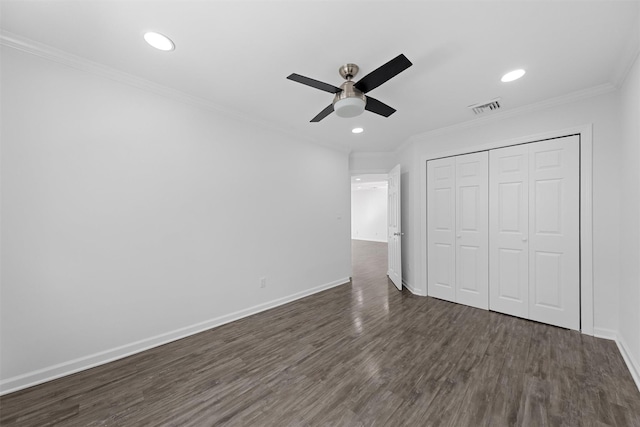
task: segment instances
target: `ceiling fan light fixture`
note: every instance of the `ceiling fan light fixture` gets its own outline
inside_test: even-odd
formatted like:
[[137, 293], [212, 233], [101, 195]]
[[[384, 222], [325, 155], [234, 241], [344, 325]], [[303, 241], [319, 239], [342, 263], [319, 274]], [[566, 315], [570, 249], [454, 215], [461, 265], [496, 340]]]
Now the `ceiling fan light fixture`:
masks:
[[[357, 134], [361, 133], [365, 130], [361, 127], [356, 127], [352, 129], [352, 133]], [[360, 179], [355, 179], [358, 180]]]
[[366, 105], [366, 101], [360, 98], [357, 98], [346, 98], [338, 99], [334, 104], [334, 110], [336, 114], [340, 117], [345, 118], [350, 118], [355, 117], [363, 113]]

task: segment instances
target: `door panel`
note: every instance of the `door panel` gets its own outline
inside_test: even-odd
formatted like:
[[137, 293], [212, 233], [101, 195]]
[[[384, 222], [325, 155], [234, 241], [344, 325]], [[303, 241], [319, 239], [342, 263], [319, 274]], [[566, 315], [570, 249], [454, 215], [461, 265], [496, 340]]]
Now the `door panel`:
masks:
[[530, 319], [575, 330], [580, 329], [579, 310], [580, 295], [579, 271], [579, 136], [572, 136], [529, 144], [530, 177], [529, 181], [530, 227], [530, 252], [529, 256], [530, 272], [529, 277]]
[[457, 289], [460, 291], [466, 291], [476, 293], [476, 294], [482, 291], [482, 280], [478, 277], [477, 272], [479, 268], [479, 259], [482, 255], [478, 247], [472, 246], [458, 245], [457, 252], [458, 255], [457, 262], [470, 268], [459, 269], [457, 272]]
[[[526, 283], [522, 283], [522, 279], [526, 276], [522, 274], [522, 259], [528, 257], [522, 250], [501, 248], [498, 252], [498, 266], [497, 270], [499, 275], [497, 279], [497, 283], [499, 287], [497, 294], [501, 299], [509, 301], [510, 300], [520, 304], [527, 297], [524, 291], [526, 287]], [[490, 309], [494, 310], [493, 305]], [[494, 294], [492, 289], [492, 295]]]
[[428, 295], [450, 301], [455, 301], [455, 160], [450, 158], [427, 161], [427, 223], [428, 233], [427, 246], [428, 250], [427, 257], [427, 283]]
[[400, 188], [401, 172], [400, 165], [396, 165], [388, 174], [388, 275], [398, 290], [402, 290], [402, 270], [401, 247], [401, 186]]
[[528, 149], [526, 145], [503, 148], [490, 151], [489, 156], [489, 259], [489, 279], [490, 299], [489, 306], [491, 310], [525, 318], [529, 316], [528, 262], [529, 251], [528, 242], [528, 202]]
[[535, 269], [534, 273], [540, 286], [534, 286], [531, 300], [535, 305], [552, 309], [562, 309], [563, 305], [561, 288], [562, 282], [561, 266], [562, 262], [562, 254], [538, 251], [535, 251]]
[[456, 302], [488, 310], [488, 170], [488, 152], [479, 152], [455, 157], [456, 223], [456, 254], [455, 258], [456, 266]]

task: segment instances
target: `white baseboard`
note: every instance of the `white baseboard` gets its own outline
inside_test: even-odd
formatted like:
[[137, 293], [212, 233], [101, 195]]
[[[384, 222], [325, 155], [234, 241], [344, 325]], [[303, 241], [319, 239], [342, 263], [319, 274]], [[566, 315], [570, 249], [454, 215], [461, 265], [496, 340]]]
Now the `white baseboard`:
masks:
[[623, 337], [616, 331], [608, 329], [594, 327], [594, 337], [606, 339], [615, 341], [620, 353], [624, 360], [639, 391], [640, 391], [640, 365], [633, 357]]
[[600, 338], [617, 341], [618, 335], [617, 331], [609, 329], [603, 328], [594, 327], [593, 332], [593, 336], [599, 338]]
[[202, 322], [121, 346], [30, 372], [0, 381], [0, 396], [56, 379], [127, 357], [161, 345], [187, 337], [258, 313], [305, 297], [349, 282], [349, 278], [343, 278], [300, 292]]
[[415, 288], [410, 284], [404, 280], [403, 281], [403, 286], [407, 288], [412, 294], [420, 296], [426, 296], [426, 294], [420, 290], [416, 288]]
[[639, 391], [640, 391], [640, 366], [634, 358], [622, 336], [618, 336], [616, 340], [615, 340], [621, 354], [628, 368]]
[[352, 240], [367, 241], [382, 243], [388, 243], [388, 240], [384, 239], [364, 238], [352, 237]]

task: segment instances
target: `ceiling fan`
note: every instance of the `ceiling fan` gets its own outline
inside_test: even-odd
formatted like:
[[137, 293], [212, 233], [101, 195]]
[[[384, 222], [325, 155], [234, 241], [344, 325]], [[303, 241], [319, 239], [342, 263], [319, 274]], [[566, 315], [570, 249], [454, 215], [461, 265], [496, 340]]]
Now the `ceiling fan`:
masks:
[[310, 122], [319, 122], [330, 114], [335, 111], [338, 116], [346, 118], [357, 116], [365, 110], [387, 117], [393, 114], [396, 110], [376, 99], [364, 94], [376, 88], [411, 66], [413, 64], [402, 54], [368, 74], [357, 82], [352, 81], [360, 69], [356, 64], [346, 64], [339, 68], [339, 73], [346, 81], [339, 87], [293, 73], [286, 78], [330, 93], [335, 94], [333, 102], [313, 118]]

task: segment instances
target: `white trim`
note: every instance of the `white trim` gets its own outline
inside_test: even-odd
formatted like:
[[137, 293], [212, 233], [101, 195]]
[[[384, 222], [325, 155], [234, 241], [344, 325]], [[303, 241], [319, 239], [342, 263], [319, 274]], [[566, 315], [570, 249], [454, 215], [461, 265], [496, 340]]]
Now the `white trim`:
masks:
[[369, 159], [384, 158], [382, 159], [390, 158], [390, 156], [394, 155], [394, 151], [373, 151], [359, 152], [351, 151], [350, 154], [361, 158]]
[[367, 238], [351, 237], [351, 240], [367, 241], [381, 243], [388, 243], [388, 240], [384, 240]]
[[581, 332], [588, 335], [593, 335], [595, 326], [594, 315], [593, 257], [593, 185], [592, 181], [593, 175], [593, 144], [592, 125], [590, 124], [580, 129], [580, 203], [580, 259], [581, 269], [580, 273], [581, 301]]
[[[588, 335], [594, 335], [593, 260], [593, 216], [592, 183], [593, 145], [592, 124], [580, 126], [488, 143], [470, 148], [457, 149], [421, 156], [420, 161], [420, 222], [425, 225], [427, 221], [426, 198], [426, 162], [433, 159], [458, 155], [487, 150], [576, 134], [580, 134], [580, 179], [581, 193], [580, 206], [581, 228], [580, 232], [581, 272], [581, 332]], [[420, 269], [422, 282], [419, 290], [427, 294], [427, 267], [426, 263], [427, 247], [426, 229], [420, 233], [421, 245], [421, 256]]]
[[640, 392], [640, 366], [634, 358], [629, 350], [628, 346], [622, 336], [617, 332], [613, 330], [604, 328], [594, 328], [594, 337], [615, 341], [619, 351], [638, 389]]
[[626, 364], [639, 391], [640, 391], [640, 366], [637, 362], [633, 357], [627, 345], [622, 336], [618, 335], [615, 341], [624, 360]]
[[594, 327], [594, 331], [593, 336], [597, 338], [600, 338], [610, 340], [616, 340], [618, 335], [616, 331], [611, 329], [596, 327]]
[[[623, 46], [621, 55], [615, 65], [612, 79], [617, 89], [621, 88], [624, 84], [629, 73], [633, 67], [634, 64], [640, 54], [640, 29], [636, 25], [632, 37], [629, 38], [624, 46]], [[640, 25], [640, 7], [637, 19]]]
[[189, 94], [104, 65], [87, 59], [23, 37], [4, 30], [0, 30], [0, 45], [15, 49], [44, 59], [95, 75], [176, 101], [219, 114], [233, 120], [252, 125], [262, 129], [286, 135], [297, 140], [318, 145], [338, 151], [348, 153], [348, 148], [330, 142], [296, 134], [286, 129], [265, 121], [248, 116], [239, 111], [226, 108], [207, 99]]
[[107, 350], [16, 376], [0, 381], [0, 396], [56, 379], [124, 358], [213, 328], [250, 316], [331, 288], [350, 283], [350, 278], [342, 278], [316, 287], [241, 310], [148, 338]]
[[404, 287], [408, 289], [412, 294], [419, 296], [427, 296], [425, 292], [424, 294], [420, 289], [414, 287], [410, 284], [404, 280], [404, 277], [402, 282]]
[[620, 68], [616, 73], [615, 79], [617, 89], [621, 88], [625, 83], [628, 76], [636, 61], [640, 55], [640, 50], [639, 50], [632, 54], [631, 60], [625, 66]]
[[350, 176], [362, 175], [371, 174], [383, 174], [387, 175], [389, 171], [390, 170], [382, 169], [362, 169], [358, 170], [349, 170]]

